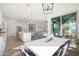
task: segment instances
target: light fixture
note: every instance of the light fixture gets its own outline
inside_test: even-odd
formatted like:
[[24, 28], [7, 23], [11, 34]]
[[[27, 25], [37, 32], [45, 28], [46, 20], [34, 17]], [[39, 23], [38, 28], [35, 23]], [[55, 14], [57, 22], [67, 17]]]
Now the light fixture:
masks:
[[53, 34], [51, 34], [51, 20], [49, 16], [49, 14], [52, 14], [53, 8], [53, 3], [42, 3], [43, 13], [47, 15], [48, 27], [48, 32], [47, 41], [45, 42], [47, 42], [53, 39]]
[[53, 3], [42, 3], [43, 10], [44, 14], [52, 14], [53, 7]]

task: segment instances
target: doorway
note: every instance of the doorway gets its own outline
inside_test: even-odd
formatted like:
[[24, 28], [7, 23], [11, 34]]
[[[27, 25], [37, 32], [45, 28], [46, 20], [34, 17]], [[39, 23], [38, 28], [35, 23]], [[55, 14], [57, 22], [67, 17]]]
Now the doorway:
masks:
[[60, 35], [60, 17], [55, 17], [57, 18], [53, 18], [52, 21], [52, 32], [55, 37], [61, 36]]

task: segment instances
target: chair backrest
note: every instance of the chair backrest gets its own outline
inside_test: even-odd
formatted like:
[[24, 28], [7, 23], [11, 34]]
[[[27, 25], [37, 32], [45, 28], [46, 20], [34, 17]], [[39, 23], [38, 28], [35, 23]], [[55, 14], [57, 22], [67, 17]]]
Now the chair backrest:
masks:
[[21, 56], [36, 56], [29, 48], [21, 47], [20, 50]]
[[20, 50], [21, 56], [31, 56], [26, 52], [24, 51], [26, 50]]
[[61, 56], [65, 56], [66, 53], [69, 45], [68, 41], [63, 47], [63, 52]]
[[30, 55], [26, 52], [25, 51], [25, 46], [20, 46], [20, 55], [23, 56], [28, 56]]
[[60, 47], [53, 55], [54, 56], [65, 56], [66, 53], [69, 45], [69, 41], [68, 41]]
[[31, 32], [26, 32], [28, 33], [23, 33], [23, 40], [25, 43], [31, 41]]

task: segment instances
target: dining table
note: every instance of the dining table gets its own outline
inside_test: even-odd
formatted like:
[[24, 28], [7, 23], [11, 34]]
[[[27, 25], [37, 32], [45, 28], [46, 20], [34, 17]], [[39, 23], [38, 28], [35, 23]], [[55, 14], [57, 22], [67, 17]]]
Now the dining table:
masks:
[[27, 42], [25, 43], [25, 47], [30, 49], [36, 56], [52, 56], [60, 47], [62, 45], [69, 40], [67, 39], [55, 37], [54, 36], [51, 40], [47, 41], [49, 39], [45, 38], [40, 39], [33, 41]]

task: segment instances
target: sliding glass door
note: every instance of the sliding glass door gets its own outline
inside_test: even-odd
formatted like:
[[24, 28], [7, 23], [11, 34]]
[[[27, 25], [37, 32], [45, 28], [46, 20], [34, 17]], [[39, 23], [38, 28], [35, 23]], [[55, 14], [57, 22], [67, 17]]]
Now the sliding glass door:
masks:
[[58, 18], [53, 18], [52, 21], [52, 31], [53, 35], [57, 37], [60, 36], [60, 17], [56, 17]]
[[[51, 29], [54, 36], [59, 37], [62, 35], [62, 37], [66, 38], [67, 39], [71, 40], [71, 45], [72, 47], [76, 47], [76, 41], [77, 35], [76, 22], [76, 13], [70, 13], [72, 14], [63, 15], [59, 17], [56, 17], [51, 19], [52, 23], [51, 25], [53, 25], [51, 27], [53, 28]], [[61, 34], [61, 35], [60, 36], [60, 34]]]
[[63, 37], [64, 37], [71, 40], [71, 47], [77, 48], [76, 47], [76, 39], [77, 35], [76, 24], [76, 13], [71, 13], [73, 14], [70, 14], [62, 16], [62, 23], [63, 31], [62, 29], [63, 33]]

